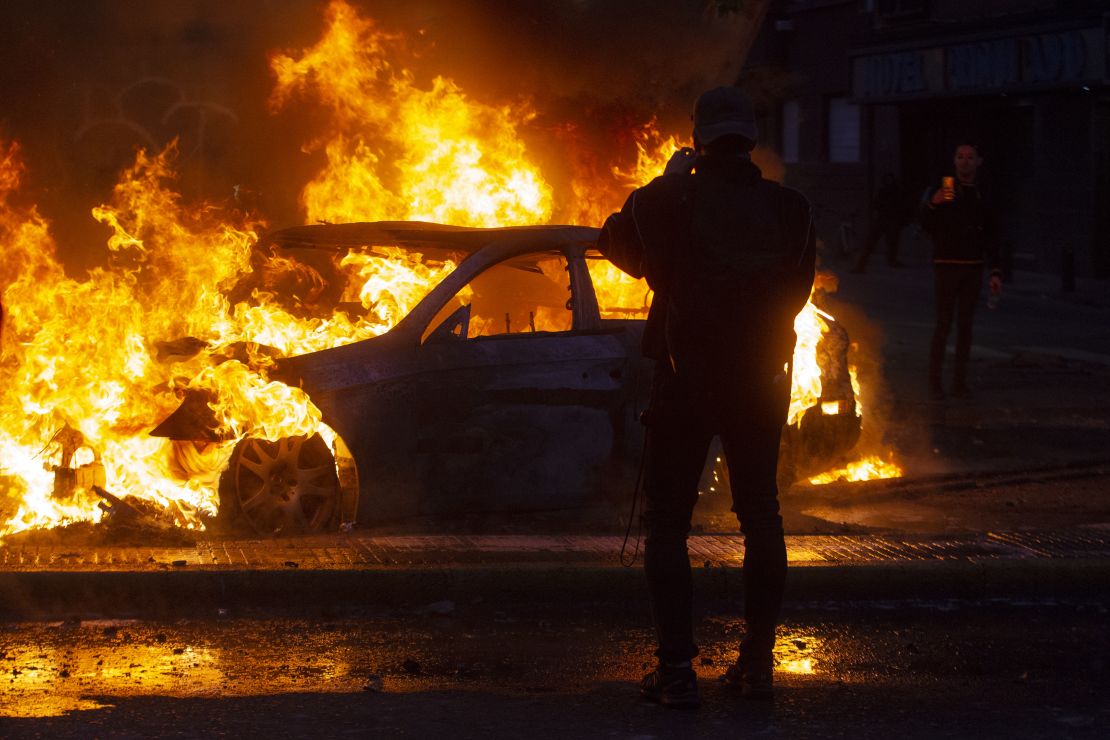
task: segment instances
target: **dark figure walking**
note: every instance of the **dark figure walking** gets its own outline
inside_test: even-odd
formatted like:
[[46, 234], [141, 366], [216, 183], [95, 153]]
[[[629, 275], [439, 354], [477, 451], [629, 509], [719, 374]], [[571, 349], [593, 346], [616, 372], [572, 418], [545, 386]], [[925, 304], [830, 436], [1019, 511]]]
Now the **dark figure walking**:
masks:
[[865, 273], [869, 258], [881, 238], [885, 241], [887, 264], [892, 267], [901, 267], [902, 263], [897, 259], [901, 234], [910, 219], [910, 209], [907, 205], [906, 191], [891, 172], [883, 176], [882, 184], [875, 195], [872, 205], [871, 221], [863, 249], [853, 269], [854, 273]]
[[955, 362], [952, 389], [954, 397], [970, 397], [967, 375], [974, 311], [982, 286], [984, 265], [990, 269], [990, 291], [994, 296], [1001, 293], [1001, 272], [999, 266], [999, 237], [996, 217], [992, 203], [979, 185], [977, 175], [983, 160], [976, 145], [965, 143], [955, 149], [954, 164], [956, 176], [943, 178], [941, 187], [933, 193], [922, 214], [922, 227], [933, 239], [936, 303], [936, 321], [930, 349], [929, 381], [931, 397], [935, 400], [944, 399], [943, 366], [948, 336], [954, 318], [956, 323]]
[[694, 110], [694, 150], [684, 149], [672, 156], [662, 176], [632, 193], [620, 212], [608, 217], [597, 247], [627, 274], [646, 278], [655, 294], [644, 335], [644, 354], [656, 361], [651, 405], [645, 417], [647, 440], [644, 523], [646, 532], [645, 565], [658, 641], [658, 667], [641, 682], [642, 696], [670, 707], [694, 707], [699, 701], [692, 660], [698, 652], [693, 639], [691, 569], [686, 545], [699, 481], [713, 435], [719, 435], [733, 476], [733, 507], [745, 537], [744, 581], [746, 633], [737, 663], [726, 672], [726, 681], [750, 697], [769, 697], [772, 689], [773, 649], [786, 571], [786, 557], [776, 478], [779, 441], [788, 408], [795, 316], [808, 299], [814, 274], [815, 242], [808, 201], [800, 194], [764, 179], [749, 157], [758, 133], [750, 100], [737, 88], [718, 88], [701, 95]]

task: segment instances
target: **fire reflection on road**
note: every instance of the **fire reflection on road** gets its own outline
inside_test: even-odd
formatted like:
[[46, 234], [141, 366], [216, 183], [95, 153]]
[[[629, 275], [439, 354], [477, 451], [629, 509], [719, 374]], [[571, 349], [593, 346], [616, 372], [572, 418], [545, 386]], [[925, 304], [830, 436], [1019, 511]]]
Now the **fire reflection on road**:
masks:
[[0, 716], [17, 717], [52, 717], [75, 711], [99, 709], [113, 704], [112, 697], [156, 696], [189, 697], [228, 697], [311, 690], [358, 690], [347, 662], [333, 652], [317, 652], [310, 639], [303, 654], [296, 655], [294, 668], [283, 662], [292, 657], [287, 653], [271, 652], [271, 662], [251, 648], [240, 652], [235, 646], [184, 645], [173, 629], [162, 633], [126, 620], [52, 624], [30, 628], [44, 633], [0, 651], [0, 676], [8, 679], [3, 686], [4, 701]]
[[812, 675], [816, 674], [821, 663], [820, 655], [823, 647], [822, 639], [810, 633], [792, 630], [780, 631], [775, 649], [776, 671], [799, 675]]
[[[468, 607], [444, 616], [420, 611], [378, 617], [330, 621], [222, 619], [165, 623], [125, 620], [0, 624], [0, 718], [44, 718], [94, 710], [110, 710], [126, 700], [148, 696], [180, 699], [256, 697], [301, 694], [418, 693], [449, 688], [507, 693], [565, 690], [565, 662], [572, 659], [580, 670], [582, 654], [592, 656], [583, 687], [614, 682], [634, 688], [641, 664], [628, 656], [649, 652], [650, 636], [648, 625], [618, 628], [610, 617], [600, 626], [598, 614], [572, 618], [557, 630], [546, 611], [509, 616], [502, 611]], [[833, 661], [828, 639], [815, 626], [781, 627], [776, 652], [776, 672], [781, 683], [827, 679]], [[738, 614], [723, 614], [713, 619], [703, 638], [703, 659], [697, 669], [706, 683], [713, 683], [734, 659], [743, 624]], [[566, 652], [564, 641], [580, 642], [576, 658]]]

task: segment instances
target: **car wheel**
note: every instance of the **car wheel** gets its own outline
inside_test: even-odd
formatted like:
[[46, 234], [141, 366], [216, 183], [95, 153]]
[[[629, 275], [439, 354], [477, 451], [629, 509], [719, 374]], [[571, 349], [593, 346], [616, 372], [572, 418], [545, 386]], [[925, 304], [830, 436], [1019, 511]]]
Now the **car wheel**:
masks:
[[317, 434], [310, 437], [297, 436], [271, 441], [248, 438], [239, 443], [233, 454], [221, 488], [221, 511], [234, 529], [247, 528], [261, 535], [316, 533], [336, 528], [344, 495], [337, 471], [335, 457], [322, 437]]

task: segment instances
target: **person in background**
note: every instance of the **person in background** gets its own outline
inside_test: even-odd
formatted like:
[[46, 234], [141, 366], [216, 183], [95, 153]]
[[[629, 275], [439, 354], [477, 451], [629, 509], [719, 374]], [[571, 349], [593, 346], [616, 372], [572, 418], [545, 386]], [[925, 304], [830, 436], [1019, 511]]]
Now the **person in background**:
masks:
[[955, 360], [951, 390], [953, 397], [969, 398], [968, 370], [974, 311], [981, 289], [985, 268], [990, 270], [989, 291], [996, 297], [1001, 294], [1000, 244], [997, 220], [993, 204], [980, 185], [978, 174], [983, 161], [978, 144], [966, 142], [956, 146], [954, 157], [955, 176], [942, 178], [942, 185], [933, 192], [922, 213], [922, 228], [932, 238], [935, 281], [935, 326], [930, 347], [929, 388], [932, 400], [944, 400], [943, 367], [948, 337], [954, 319], [956, 324]]
[[898, 255], [901, 233], [910, 220], [912, 208], [908, 207], [905, 189], [892, 173], [886, 173], [882, 179], [882, 183], [873, 199], [870, 225], [863, 249], [852, 271], [858, 274], [866, 272], [867, 263], [879, 240], [885, 240], [887, 263], [889, 267], [903, 267], [902, 263], [898, 260]]
[[643, 339], [643, 353], [655, 361], [652, 397], [645, 419], [647, 439], [643, 523], [646, 532], [644, 565], [657, 637], [657, 668], [641, 680], [641, 696], [668, 707], [695, 708], [700, 701], [692, 660], [697, 654], [692, 625], [692, 579], [687, 542], [700, 479], [712, 438], [719, 434], [730, 469], [745, 472], [732, 478], [733, 507], [745, 537], [743, 573], [746, 632], [736, 660], [723, 679], [747, 698], [772, 696], [773, 652], [786, 572], [786, 554], [776, 478], [779, 443], [789, 404], [795, 316], [807, 302], [814, 276], [815, 238], [808, 201], [799, 193], [763, 178], [749, 156], [758, 135], [752, 104], [740, 89], [726, 86], [703, 93], [694, 108], [693, 149], [682, 149], [671, 158], [662, 176], [630, 194], [621, 211], [606, 219], [597, 248], [622, 270], [636, 278], [644, 277], [655, 292]]

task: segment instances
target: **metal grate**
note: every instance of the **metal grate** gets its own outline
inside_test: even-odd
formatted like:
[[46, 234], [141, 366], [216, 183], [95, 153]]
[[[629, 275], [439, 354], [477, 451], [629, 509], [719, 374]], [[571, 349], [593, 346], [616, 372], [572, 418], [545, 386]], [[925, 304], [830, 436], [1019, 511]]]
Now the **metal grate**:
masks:
[[[617, 563], [624, 537], [613, 535], [578, 536], [562, 535], [419, 536], [372, 536], [335, 535], [287, 540], [206, 541], [191, 547], [98, 547], [0, 546], [0, 571], [150, 571], [186, 568], [213, 570], [347, 569], [411, 566], [466, 566], [523, 563], [607, 566]], [[1059, 531], [998, 532], [940, 536], [871, 535], [808, 535], [787, 537], [788, 558], [794, 566], [840, 565], [919, 561], [966, 561], [1005, 559], [1110, 558], [1110, 529], [1085, 528]], [[690, 558], [695, 563], [737, 567], [743, 560], [743, 540], [739, 534], [698, 534], [689, 538]], [[628, 542], [629, 554], [636, 543]]]

